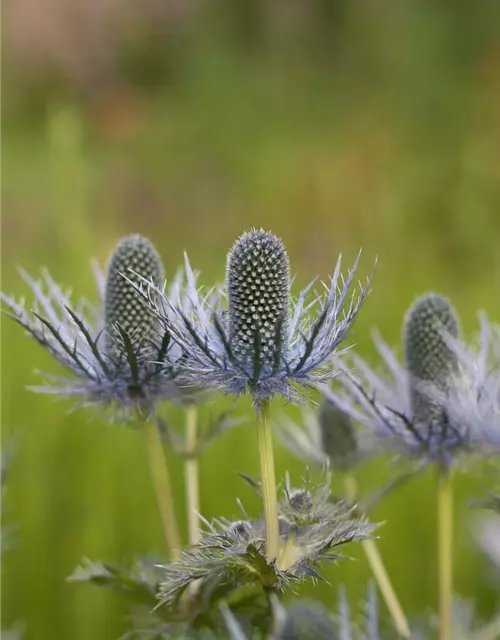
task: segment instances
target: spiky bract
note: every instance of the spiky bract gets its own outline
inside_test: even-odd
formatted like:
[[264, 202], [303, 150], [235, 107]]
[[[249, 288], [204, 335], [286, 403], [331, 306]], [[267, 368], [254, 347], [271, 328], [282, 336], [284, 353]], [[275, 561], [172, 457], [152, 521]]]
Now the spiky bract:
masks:
[[[111, 259], [107, 277], [96, 267], [96, 278], [101, 300], [98, 308], [94, 308], [83, 299], [73, 306], [70, 295], [58, 286], [47, 271], [43, 272], [41, 280], [37, 281], [22, 271], [22, 275], [35, 296], [34, 310], [28, 310], [24, 302], [2, 294], [2, 300], [8, 314], [28, 331], [30, 335], [50, 353], [71, 373], [72, 377], [46, 376], [51, 384], [33, 389], [40, 392], [59, 394], [76, 398], [83, 404], [93, 403], [114, 404], [119, 410], [119, 417], [127, 419], [133, 416], [128, 409], [140, 406], [150, 410], [159, 399], [177, 400], [192, 397], [192, 390], [187, 387], [182, 377], [181, 352], [171, 339], [169, 334], [144, 307], [144, 299], [130, 283], [135, 277], [156, 278], [159, 285], [163, 268], [156, 252], [148, 240], [133, 235], [119, 244]], [[180, 274], [171, 285], [169, 295], [176, 300], [179, 307], [184, 309], [190, 304], [183, 292], [182, 278]], [[144, 268], [144, 275], [128, 270]], [[123, 284], [118, 283], [121, 276]]]
[[[288, 398], [295, 397], [297, 385], [304, 387], [318, 383], [335, 375], [330, 360], [348, 334], [366, 295], [369, 283], [361, 290], [358, 297], [349, 294], [358, 260], [344, 281], [340, 274], [340, 259], [324, 296], [316, 294], [310, 303], [306, 305], [306, 297], [312, 285], [303, 290], [296, 302], [289, 302], [288, 261], [282, 242], [272, 234], [262, 231], [252, 231], [242, 236], [236, 243], [228, 259], [228, 310], [221, 307], [219, 298], [216, 305], [197, 289], [195, 277], [186, 261], [192, 311], [188, 314], [160, 291], [152, 289], [149, 294], [159, 319], [170, 332], [185, 355], [184, 363], [189, 377], [195, 383], [218, 387], [235, 396], [250, 391], [257, 406], [273, 394], [281, 394]], [[317, 307], [317, 318], [311, 322], [309, 314], [312, 307]], [[160, 298], [155, 304], [154, 296]]]
[[465, 344], [460, 340], [450, 338], [449, 343], [457, 360], [457, 372], [452, 378], [452, 383], [446, 390], [433, 386], [429, 387], [429, 392], [435, 402], [442, 405], [451, 422], [467, 425], [471, 446], [488, 454], [498, 455], [500, 451], [500, 326], [490, 322], [485, 314], [480, 314], [480, 331], [471, 344]]
[[163, 287], [164, 273], [161, 259], [156, 249], [150, 241], [138, 235], [132, 235], [121, 240], [114, 250], [110, 258], [107, 270], [105, 290], [104, 312], [106, 332], [111, 339], [121, 341], [121, 333], [125, 332], [133, 341], [143, 342], [145, 338], [155, 339], [160, 330], [157, 320], [151, 312], [149, 306], [134, 285], [140, 284], [138, 276], [152, 282], [158, 287]]
[[327, 638], [333, 640], [338, 637], [332, 620], [326, 608], [318, 603], [311, 601], [302, 601], [290, 607], [287, 612], [284, 626], [278, 640], [323, 640]]
[[179, 560], [164, 566], [165, 577], [160, 589], [160, 602], [173, 607], [192, 582], [198, 581], [199, 592], [225, 586], [231, 587], [253, 585], [284, 591], [309, 577], [315, 580], [321, 579], [318, 569], [319, 562], [337, 560], [344, 557], [337, 548], [349, 542], [368, 538], [375, 527], [362, 518], [355, 516], [354, 511], [343, 503], [336, 503], [331, 500], [327, 508], [327, 497], [331, 498], [326, 483], [317, 488], [305, 488], [312, 503], [307, 500], [290, 505], [290, 493], [279, 504], [282, 525], [280, 529], [280, 553], [277, 561], [267, 559], [265, 551], [265, 522], [250, 520], [244, 512], [245, 519], [233, 522], [223, 519], [208, 523], [200, 543], [183, 551]]

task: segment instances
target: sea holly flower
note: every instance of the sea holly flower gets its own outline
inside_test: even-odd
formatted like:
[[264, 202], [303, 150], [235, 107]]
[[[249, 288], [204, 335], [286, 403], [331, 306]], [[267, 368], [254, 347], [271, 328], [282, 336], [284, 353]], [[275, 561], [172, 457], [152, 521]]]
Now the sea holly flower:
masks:
[[448, 410], [447, 400], [455, 394], [460, 378], [459, 362], [455, 351], [450, 344], [450, 336], [458, 342], [458, 318], [451, 304], [439, 294], [427, 294], [418, 300], [409, 310], [405, 321], [404, 332], [405, 364], [399, 362], [394, 352], [379, 336], [375, 335], [375, 346], [388, 373], [379, 374], [359, 356], [354, 355], [351, 360], [352, 370], [340, 379], [340, 386], [334, 390], [324, 389], [324, 393], [341, 409], [372, 433], [376, 445], [387, 451], [405, 453], [420, 460], [423, 464], [434, 462], [441, 466], [449, 467], [459, 454], [471, 448], [471, 430], [463, 420], [454, 420]]
[[[63, 291], [46, 271], [41, 283], [23, 274], [35, 296], [35, 310], [28, 312], [24, 303], [2, 294], [3, 301], [10, 315], [71, 373], [71, 377], [51, 377], [52, 385], [34, 388], [40, 392], [60, 394], [77, 398], [83, 404], [113, 405], [121, 419], [141, 425], [146, 441], [154, 486], [163, 526], [165, 541], [170, 554], [175, 555], [180, 546], [168, 470], [164, 456], [163, 445], [156, 423], [150, 419], [159, 400], [192, 400], [192, 389], [188, 390], [182, 379], [182, 354], [166, 329], [157, 320], [147, 303], [137, 290], [137, 284], [143, 277], [160, 288], [163, 282], [163, 266], [157, 251], [150, 241], [138, 235], [123, 238], [111, 255], [106, 276], [97, 271], [97, 282], [101, 297], [100, 309], [92, 309], [84, 300], [72, 307], [69, 294]], [[180, 280], [176, 279], [169, 293], [181, 308], [186, 299], [182, 294]]]
[[[368, 283], [358, 297], [348, 295], [358, 261], [340, 288], [340, 260], [324, 296], [317, 295], [311, 304], [306, 305], [306, 295], [311, 286], [301, 293], [296, 303], [292, 305], [290, 293], [290, 272], [288, 256], [282, 241], [273, 234], [260, 230], [252, 230], [238, 238], [227, 258], [227, 310], [210, 305], [197, 291], [195, 278], [186, 259], [187, 278], [190, 289], [191, 313], [178, 308], [157, 286], [142, 279], [149, 286], [141, 292], [148, 296], [159, 320], [176, 341], [184, 355], [183, 362], [186, 377], [195, 383], [218, 387], [235, 396], [248, 392], [252, 395], [257, 414], [261, 475], [266, 524], [266, 543], [268, 558], [276, 560], [278, 551], [278, 533], [275, 477], [272, 438], [268, 416], [269, 399], [277, 393], [292, 399], [296, 386], [312, 385], [335, 375], [330, 366], [330, 360], [351, 327], [367, 292]], [[309, 312], [315, 304], [319, 308], [316, 320], [309, 322]]]
[[[132, 235], [121, 240], [111, 255], [106, 276], [96, 267], [96, 279], [101, 301], [97, 309], [82, 299], [74, 306], [69, 293], [56, 284], [48, 272], [44, 270], [41, 280], [32, 279], [26, 272], [22, 272], [24, 279], [31, 288], [35, 298], [33, 310], [29, 310], [24, 302], [2, 294], [2, 300], [8, 314], [15, 320], [70, 373], [69, 377], [47, 376], [51, 385], [34, 387], [37, 392], [60, 394], [76, 398], [83, 404], [114, 404], [125, 418], [134, 407], [147, 406], [150, 410], [159, 399], [182, 400], [191, 395], [181, 380], [179, 364], [181, 353], [166, 330], [158, 322], [133, 284], [142, 276], [162, 288], [164, 277], [162, 261], [153, 244], [139, 235]], [[177, 276], [168, 294], [185, 310], [186, 299], [182, 294], [181, 279]]]
[[[341, 277], [339, 260], [324, 294], [312, 294], [312, 283], [301, 292], [297, 300], [293, 302], [290, 295], [290, 272], [288, 256], [281, 240], [272, 234], [261, 230], [253, 230], [242, 235], [229, 253], [227, 265], [227, 308], [211, 307], [198, 289], [186, 258], [191, 305], [189, 312], [175, 305], [168, 296], [154, 286], [149, 287], [151, 301], [158, 318], [172, 335], [185, 355], [184, 362], [186, 374], [196, 384], [214, 385], [236, 396], [249, 391], [257, 406], [272, 395], [279, 394], [292, 399], [296, 385], [308, 387], [336, 374], [327, 366], [350, 330], [367, 293], [370, 279], [357, 296], [350, 293], [359, 257], [345, 280]], [[317, 309], [316, 319], [310, 321], [310, 312]], [[311, 292], [313, 300], [306, 304], [307, 295]]]

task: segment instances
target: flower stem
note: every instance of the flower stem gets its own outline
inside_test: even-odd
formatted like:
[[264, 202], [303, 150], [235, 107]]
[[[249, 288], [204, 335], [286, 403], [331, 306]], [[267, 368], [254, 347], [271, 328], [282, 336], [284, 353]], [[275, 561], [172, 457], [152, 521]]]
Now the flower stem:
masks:
[[193, 454], [192, 457], [187, 458], [185, 462], [185, 475], [187, 504], [188, 536], [189, 544], [194, 545], [198, 543], [200, 539], [200, 535], [198, 515], [200, 510], [199, 505], [199, 484], [198, 461], [194, 454], [197, 438], [197, 409], [194, 404], [188, 406], [186, 410], [186, 448], [187, 452]]
[[452, 636], [452, 560], [453, 554], [452, 550], [453, 530], [453, 504], [452, 477], [450, 472], [439, 468], [437, 480], [438, 536], [439, 596], [439, 609], [440, 621], [439, 640], [451, 640]]
[[266, 530], [266, 553], [269, 561], [273, 560], [278, 558], [279, 550], [278, 512], [277, 507], [276, 485], [271, 427], [268, 417], [268, 402], [263, 402], [258, 411], [258, 432], [262, 495], [263, 499]]
[[[410, 638], [411, 634], [408, 622], [397, 596], [376, 543], [373, 539], [369, 539], [362, 542], [362, 547], [373, 575], [387, 607], [393, 619], [396, 628], [400, 636], [404, 638]], [[346, 496], [350, 501], [354, 501], [356, 496], [357, 490], [356, 482], [353, 476], [349, 474], [345, 474], [344, 481]]]
[[169, 473], [161, 439], [156, 422], [152, 419], [145, 419], [143, 425], [143, 430], [146, 442], [148, 452], [150, 469], [158, 506], [162, 523], [168, 557], [172, 560], [178, 558], [181, 545], [178, 530], [173, 501], [172, 490]]

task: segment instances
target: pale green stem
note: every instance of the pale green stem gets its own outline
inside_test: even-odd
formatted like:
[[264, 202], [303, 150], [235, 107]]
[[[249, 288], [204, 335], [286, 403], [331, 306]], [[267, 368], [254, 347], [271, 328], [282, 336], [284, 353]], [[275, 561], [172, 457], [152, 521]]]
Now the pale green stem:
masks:
[[174, 507], [170, 477], [164, 452], [163, 445], [155, 419], [145, 419], [143, 423], [143, 431], [145, 438], [148, 452], [150, 469], [163, 529], [164, 537], [167, 548], [167, 554], [169, 558], [173, 560], [179, 557], [179, 553], [181, 547]]
[[453, 503], [452, 476], [450, 472], [442, 469], [438, 469], [437, 486], [438, 530], [439, 609], [440, 623], [439, 640], [452, 640], [452, 574], [453, 568], [452, 564], [453, 552]]
[[[396, 629], [401, 637], [410, 639], [411, 633], [408, 622], [395, 591], [376, 543], [374, 539], [369, 539], [362, 542], [362, 547], [373, 575], [387, 607], [393, 619]], [[350, 502], [355, 500], [357, 491], [356, 480], [349, 474], [345, 474], [344, 480], [346, 496]]]
[[271, 427], [268, 417], [268, 402], [263, 402], [258, 411], [258, 434], [262, 492], [263, 499], [266, 531], [266, 553], [269, 561], [277, 559], [279, 554], [279, 541], [278, 518], [275, 471], [274, 464], [273, 447]]
[[198, 543], [200, 539], [199, 519], [198, 516], [200, 510], [199, 503], [199, 480], [198, 459], [194, 454], [197, 441], [197, 409], [195, 405], [189, 405], [186, 410], [186, 452], [191, 455], [185, 460], [185, 476], [187, 500], [188, 538], [190, 546]]

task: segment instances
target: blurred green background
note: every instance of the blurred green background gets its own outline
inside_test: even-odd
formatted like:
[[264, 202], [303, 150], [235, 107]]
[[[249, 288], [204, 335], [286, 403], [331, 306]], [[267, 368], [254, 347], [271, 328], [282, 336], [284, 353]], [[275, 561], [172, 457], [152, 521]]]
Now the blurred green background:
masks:
[[[19, 0], [4, 7], [3, 92], [3, 178], [2, 289], [11, 293], [28, 294], [15, 269], [20, 265], [33, 272], [46, 265], [56, 280], [93, 300], [97, 299], [89, 260], [104, 262], [120, 235], [138, 231], [152, 238], [163, 254], [168, 274], [174, 274], [185, 249], [207, 285], [224, 278], [225, 255], [238, 233], [251, 226], [262, 226], [282, 236], [289, 250], [297, 288], [316, 275], [327, 277], [341, 251], [348, 265], [362, 245], [361, 277], [369, 272], [376, 254], [380, 258], [372, 293], [357, 322], [354, 340], [365, 357], [374, 358], [369, 331], [376, 325], [390, 342], [398, 344], [403, 313], [416, 295], [430, 289], [448, 293], [459, 310], [467, 335], [477, 327], [476, 310], [483, 307], [497, 320], [500, 316], [500, 251], [500, 4], [495, 0], [385, 0], [291, 0], [261, 1], [145, 0]], [[2, 627], [23, 620], [28, 640], [111, 640], [125, 630], [127, 607], [119, 598], [90, 586], [69, 584], [64, 581], [82, 557], [120, 562], [136, 554], [161, 553], [162, 538], [140, 434], [81, 409], [71, 413], [70, 402], [30, 393], [25, 387], [38, 381], [34, 368], [57, 372], [55, 364], [10, 321], [2, 321], [2, 441], [18, 441], [3, 508], [3, 522], [16, 525], [15, 546], [2, 557]], [[380, 546], [402, 602], [412, 617], [435, 607], [435, 506], [432, 473], [403, 488], [378, 508], [373, 518], [382, 522]], [[250, 423], [222, 437], [201, 462], [201, 503], [204, 516], [235, 516], [237, 494], [254, 514], [259, 506], [250, 490], [235, 477], [237, 471], [258, 475], [256, 435]], [[494, 611], [496, 586], [484, 559], [471, 542], [469, 496], [480, 495], [484, 477], [459, 477], [456, 504], [456, 590], [465, 597], [475, 597], [483, 617]], [[353, 548], [357, 561], [325, 569], [331, 584], [317, 587], [325, 602], [334, 605], [337, 583], [345, 582], [354, 603], [363, 595], [368, 574], [363, 557]], [[184, 533], [182, 463], [169, 455]], [[304, 469], [278, 445], [278, 474], [288, 469], [298, 482]], [[364, 488], [375, 488], [387, 473], [381, 463], [359, 474]], [[203, 409], [202, 421], [219, 410], [214, 404]], [[248, 414], [249, 402], [241, 399], [234, 409]]]

